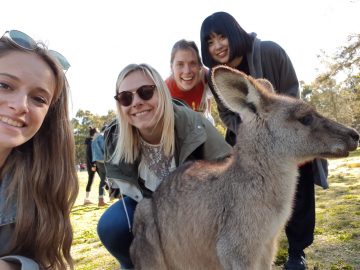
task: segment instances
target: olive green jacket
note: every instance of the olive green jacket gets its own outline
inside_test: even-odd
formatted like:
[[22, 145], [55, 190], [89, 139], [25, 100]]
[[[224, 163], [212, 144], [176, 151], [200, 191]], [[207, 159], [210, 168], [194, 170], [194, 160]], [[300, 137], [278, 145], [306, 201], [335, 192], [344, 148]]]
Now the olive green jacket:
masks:
[[[230, 145], [226, 143], [223, 137], [211, 123], [199, 113], [192, 110], [186, 107], [180, 106], [174, 104], [175, 124], [175, 151], [174, 156], [177, 167], [189, 160], [214, 160], [223, 158], [231, 154], [232, 149]], [[121, 193], [126, 195], [139, 202], [143, 197], [144, 190], [139, 185], [139, 173], [138, 168], [140, 159], [131, 164], [120, 161], [118, 165], [111, 163], [110, 159], [115, 148], [118, 132], [118, 124], [114, 120], [107, 129], [105, 133], [105, 160], [106, 176], [112, 187], [116, 187], [120, 188]]]

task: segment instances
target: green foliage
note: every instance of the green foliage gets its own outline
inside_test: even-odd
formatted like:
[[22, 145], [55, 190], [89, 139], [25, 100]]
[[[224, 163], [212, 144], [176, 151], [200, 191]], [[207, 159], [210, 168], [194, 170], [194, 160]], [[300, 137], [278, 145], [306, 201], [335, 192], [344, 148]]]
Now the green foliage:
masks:
[[75, 143], [76, 159], [76, 163], [83, 163], [86, 161], [85, 148], [84, 142], [85, 138], [89, 136], [89, 127], [95, 127], [100, 130], [104, 124], [110, 123], [116, 116], [114, 111], [110, 110], [107, 115], [103, 116], [95, 115], [88, 111], [79, 110], [76, 114], [75, 119], [74, 117], [71, 121], [74, 131]]
[[301, 97], [305, 100], [313, 104], [321, 113], [330, 118], [342, 123], [353, 127], [360, 131], [360, 34], [355, 34], [348, 37], [348, 44], [339, 48], [333, 55], [329, 56], [324, 53], [321, 57], [322, 61], [326, 67], [324, 72], [318, 75], [314, 81], [308, 85], [302, 82], [302, 92]]

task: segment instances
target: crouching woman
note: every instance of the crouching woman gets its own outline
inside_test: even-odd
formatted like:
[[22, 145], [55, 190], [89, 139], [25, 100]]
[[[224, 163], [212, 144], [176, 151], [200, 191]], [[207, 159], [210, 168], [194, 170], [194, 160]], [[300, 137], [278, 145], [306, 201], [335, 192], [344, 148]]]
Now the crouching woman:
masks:
[[134, 268], [128, 251], [133, 238], [131, 230], [134, 212], [137, 204], [142, 198], [150, 196], [169, 173], [188, 160], [213, 160], [226, 157], [230, 154], [231, 148], [211, 123], [201, 115], [186, 107], [173, 104], [170, 94], [166, 84], [157, 71], [147, 64], [131, 64], [124, 68], [119, 74], [116, 86], [117, 120], [108, 127], [105, 136], [105, 164], [108, 179], [120, 189], [121, 194], [127, 195], [107, 209], [99, 221], [97, 230], [101, 241], [108, 250], [121, 264], [122, 269], [129, 269]]

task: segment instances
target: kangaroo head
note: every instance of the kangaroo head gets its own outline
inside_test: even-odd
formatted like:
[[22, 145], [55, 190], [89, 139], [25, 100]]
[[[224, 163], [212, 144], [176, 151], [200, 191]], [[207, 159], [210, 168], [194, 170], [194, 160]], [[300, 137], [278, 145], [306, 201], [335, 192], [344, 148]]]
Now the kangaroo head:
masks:
[[239, 71], [226, 66], [218, 66], [213, 69], [212, 80], [214, 87], [216, 93], [224, 104], [227, 107], [232, 111], [239, 114], [242, 120], [242, 123], [239, 128], [238, 139], [239, 145], [245, 144], [251, 147], [256, 147], [258, 151], [263, 150], [269, 155], [286, 157], [301, 162], [317, 157], [341, 157], [346, 156], [358, 146], [359, 135], [354, 129], [346, 127], [322, 116], [311, 106], [301, 100], [285, 96], [275, 94], [268, 81], [264, 82], [263, 80], [258, 81], [247, 75]]

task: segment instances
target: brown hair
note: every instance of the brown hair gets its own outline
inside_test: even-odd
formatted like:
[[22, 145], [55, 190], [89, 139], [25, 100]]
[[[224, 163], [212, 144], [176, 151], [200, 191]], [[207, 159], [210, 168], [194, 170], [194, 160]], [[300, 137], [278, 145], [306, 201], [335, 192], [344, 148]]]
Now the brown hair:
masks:
[[181, 39], [174, 44], [171, 51], [170, 64], [173, 64], [176, 52], [177, 52], [180, 50], [189, 50], [194, 52], [196, 56], [198, 63], [199, 66], [202, 66], [202, 62], [197, 45], [196, 44], [194, 41], [190, 41], [183, 39]]
[[45, 45], [39, 43], [36, 49], [30, 51], [18, 48], [5, 39], [0, 39], [0, 57], [14, 51], [18, 51], [36, 54], [47, 63], [53, 72], [56, 82], [54, 95], [47, 114], [39, 131], [28, 141], [12, 150], [0, 172], [0, 179], [4, 179], [5, 175], [11, 179], [7, 192], [8, 198], [14, 196], [16, 200], [17, 211], [15, 228], [11, 243], [7, 254], [15, 254], [27, 256], [35, 260], [41, 268], [50, 269], [66, 269], [68, 265], [73, 270], [73, 263], [70, 252], [73, 236], [70, 218], [70, 212], [78, 193], [78, 182], [75, 167], [75, 161], [74, 140], [68, 112], [69, 87], [66, 78], [59, 62], [50, 55]]

